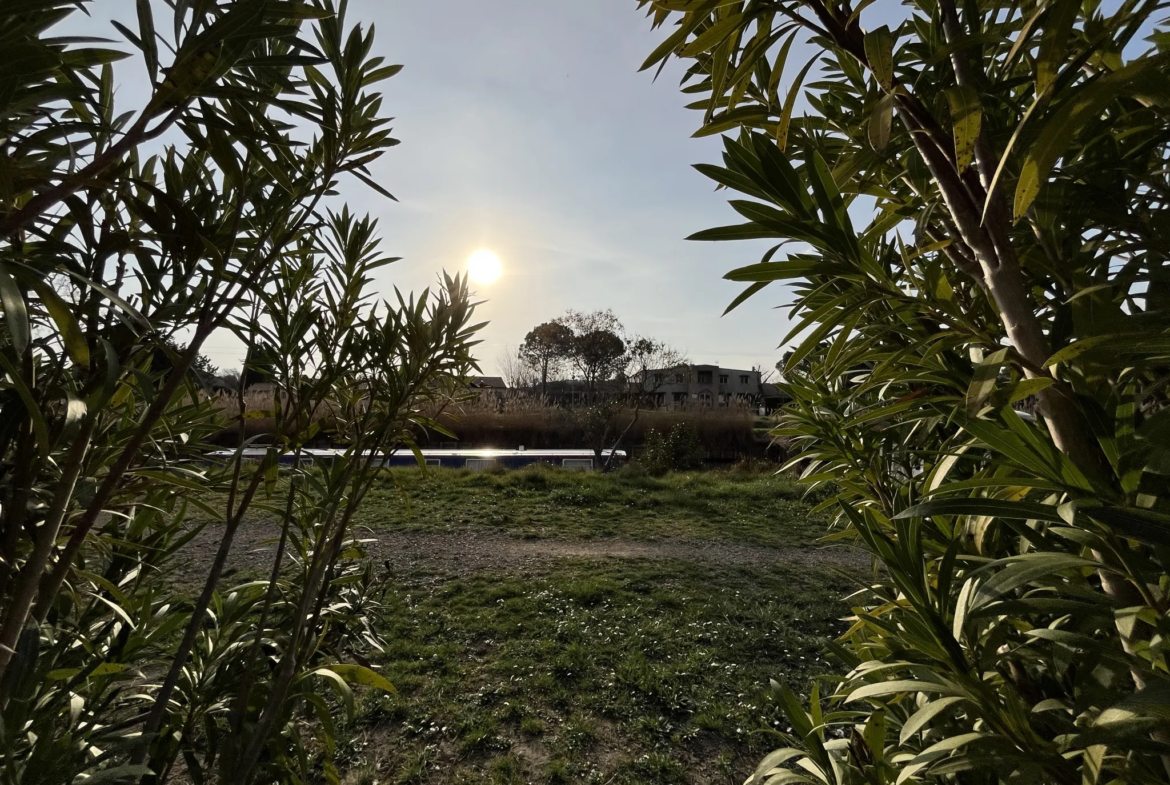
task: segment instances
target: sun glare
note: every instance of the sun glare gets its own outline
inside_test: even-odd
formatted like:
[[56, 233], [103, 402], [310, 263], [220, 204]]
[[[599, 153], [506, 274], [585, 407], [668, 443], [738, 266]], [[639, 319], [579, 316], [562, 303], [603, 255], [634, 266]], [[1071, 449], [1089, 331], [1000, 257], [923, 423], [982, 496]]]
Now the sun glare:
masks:
[[467, 263], [468, 274], [473, 281], [482, 284], [491, 284], [500, 277], [502, 270], [502, 265], [498, 256], [490, 251], [486, 250], [480, 250], [472, 254]]

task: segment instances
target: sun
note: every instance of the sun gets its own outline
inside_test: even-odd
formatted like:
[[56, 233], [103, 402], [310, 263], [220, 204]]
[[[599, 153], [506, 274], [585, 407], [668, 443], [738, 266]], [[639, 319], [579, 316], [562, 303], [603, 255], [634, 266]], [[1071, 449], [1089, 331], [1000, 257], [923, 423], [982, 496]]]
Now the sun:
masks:
[[467, 263], [468, 274], [473, 281], [482, 284], [491, 284], [500, 277], [502, 270], [502, 264], [498, 256], [489, 250], [479, 250], [472, 254]]

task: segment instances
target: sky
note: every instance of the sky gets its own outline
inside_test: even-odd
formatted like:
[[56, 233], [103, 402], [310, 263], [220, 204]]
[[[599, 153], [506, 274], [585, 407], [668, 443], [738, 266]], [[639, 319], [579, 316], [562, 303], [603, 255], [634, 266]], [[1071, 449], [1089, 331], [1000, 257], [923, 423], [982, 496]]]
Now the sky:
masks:
[[[663, 36], [629, 0], [350, 0], [349, 21], [376, 25], [375, 53], [405, 68], [382, 87], [399, 145], [370, 167], [374, 178], [400, 200], [388, 201], [355, 180], [343, 182], [341, 194], [353, 209], [378, 217], [385, 254], [404, 258], [383, 270], [374, 287], [383, 296], [433, 285], [442, 270], [462, 272], [474, 251], [488, 248], [502, 259], [503, 275], [493, 284], [474, 286], [482, 304], [478, 316], [489, 321], [478, 354], [485, 373], [496, 373], [500, 355], [514, 350], [533, 326], [571, 310], [613, 309], [629, 331], [664, 340], [695, 361], [735, 368], [772, 367], [782, 354], [777, 345], [787, 330], [786, 292], [780, 286], [767, 289], [725, 317], [721, 314], [743, 285], [721, 280], [728, 270], [758, 261], [765, 247], [758, 243], [695, 243], [684, 240], [691, 232], [739, 221], [711, 182], [690, 167], [693, 163], [719, 161], [719, 138], [692, 139], [700, 119], [677, 88], [682, 68], [676, 63], [658, 79], [637, 69]], [[133, 2], [108, 0], [94, 5], [86, 27], [100, 34], [113, 15], [133, 25]], [[230, 335], [212, 336], [206, 352], [220, 367], [237, 367], [245, 349]], [[120, 100], [131, 100], [146, 86], [139, 75], [118, 70]]]

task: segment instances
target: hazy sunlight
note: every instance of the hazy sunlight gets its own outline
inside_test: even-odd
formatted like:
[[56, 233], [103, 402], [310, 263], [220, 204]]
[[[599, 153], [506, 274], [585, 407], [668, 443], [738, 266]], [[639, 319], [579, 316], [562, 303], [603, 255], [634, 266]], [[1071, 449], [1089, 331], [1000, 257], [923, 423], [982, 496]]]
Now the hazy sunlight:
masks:
[[472, 254], [467, 265], [470, 278], [477, 283], [486, 284], [492, 283], [500, 277], [502, 269], [502, 265], [498, 256], [489, 250], [479, 250]]

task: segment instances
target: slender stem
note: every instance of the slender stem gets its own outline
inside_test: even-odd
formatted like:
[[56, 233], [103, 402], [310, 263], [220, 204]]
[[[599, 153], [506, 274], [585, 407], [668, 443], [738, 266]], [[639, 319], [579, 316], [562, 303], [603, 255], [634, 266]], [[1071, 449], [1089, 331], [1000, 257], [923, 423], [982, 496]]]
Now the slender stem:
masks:
[[148, 752], [148, 746], [158, 732], [169, 709], [170, 697], [177, 685], [199, 632], [231, 549], [233, 540], [247, 507], [264, 477], [264, 471], [258, 468], [253, 474], [238, 513], [228, 521], [214, 560], [206, 577], [203, 589], [194, 606], [182, 639], [174, 655], [171, 666], [155, 698], [155, 702], [144, 725], [142, 733], [143, 742], [132, 757], [132, 764], [141, 764]]
[[29, 619], [39, 582], [48, 565], [57, 536], [73, 496], [73, 492], [82, 469], [97, 416], [91, 413], [83, 421], [62, 466], [62, 476], [44, 521], [39, 526], [33, 549], [18, 575], [16, 589], [0, 629], [0, 677], [2, 677], [14, 653], [17, 642]]

